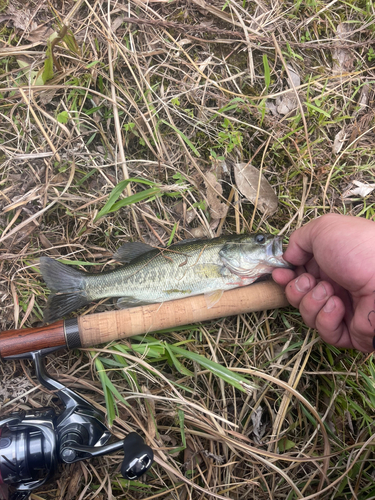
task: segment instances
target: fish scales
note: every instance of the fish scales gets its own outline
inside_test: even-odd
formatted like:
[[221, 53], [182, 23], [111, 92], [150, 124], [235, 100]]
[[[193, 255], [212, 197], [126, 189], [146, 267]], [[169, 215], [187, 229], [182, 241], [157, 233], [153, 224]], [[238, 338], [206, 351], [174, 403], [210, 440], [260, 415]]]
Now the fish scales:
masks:
[[92, 300], [100, 298], [104, 295], [108, 297], [129, 296], [135, 296], [141, 302], [169, 300], [190, 294], [197, 294], [227, 286], [229, 276], [237, 281], [235, 275], [226, 271], [220, 259], [219, 252], [226, 242], [225, 238], [195, 242], [184, 245], [173, 245], [167, 249], [151, 251], [139, 257], [129, 264], [118, 269], [101, 275], [92, 275], [87, 278], [86, 291]]
[[275, 267], [291, 267], [282, 257], [282, 245], [279, 238], [265, 234], [223, 236], [209, 240], [188, 240], [163, 249], [156, 249], [141, 243], [131, 243], [124, 245], [116, 252], [115, 258], [127, 264], [113, 270], [97, 274], [85, 273], [47, 257], [41, 257], [40, 264], [43, 277], [51, 291], [44, 313], [44, 319], [48, 322], [53, 321], [87, 304], [92, 301], [108, 297], [118, 297], [118, 307], [130, 307], [141, 304], [162, 302], [205, 293], [207, 306], [211, 306], [219, 300], [223, 291], [253, 283], [260, 277], [271, 273]]

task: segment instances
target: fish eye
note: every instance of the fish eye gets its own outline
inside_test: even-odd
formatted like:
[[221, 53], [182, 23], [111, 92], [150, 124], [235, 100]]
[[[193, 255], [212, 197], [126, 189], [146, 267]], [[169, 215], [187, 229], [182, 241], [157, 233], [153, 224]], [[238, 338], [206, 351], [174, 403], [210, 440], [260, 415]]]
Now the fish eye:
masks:
[[256, 243], [262, 244], [265, 243], [266, 239], [264, 235], [260, 234], [258, 234], [255, 239]]

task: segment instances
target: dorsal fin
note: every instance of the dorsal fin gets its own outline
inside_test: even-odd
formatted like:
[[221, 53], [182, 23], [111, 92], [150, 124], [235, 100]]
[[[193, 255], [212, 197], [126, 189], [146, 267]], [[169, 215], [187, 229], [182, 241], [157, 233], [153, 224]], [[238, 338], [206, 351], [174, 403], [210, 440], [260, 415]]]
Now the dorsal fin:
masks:
[[144, 243], [140, 242], [127, 242], [120, 247], [115, 253], [112, 258], [117, 261], [123, 263], [128, 263], [134, 259], [154, 249], [153, 247]]
[[177, 242], [172, 245], [173, 247], [176, 246], [187, 244], [200, 241], [205, 241], [208, 239], [206, 238], [192, 238], [183, 240]]

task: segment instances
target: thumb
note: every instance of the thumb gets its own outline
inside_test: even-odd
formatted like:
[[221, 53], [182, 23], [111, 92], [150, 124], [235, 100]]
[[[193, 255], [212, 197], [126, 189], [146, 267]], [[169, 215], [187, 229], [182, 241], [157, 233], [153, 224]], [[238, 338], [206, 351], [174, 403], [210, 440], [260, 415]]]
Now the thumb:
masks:
[[332, 225], [336, 225], [339, 220], [342, 220], [342, 216], [338, 214], [327, 214], [312, 221], [298, 229], [291, 235], [288, 247], [285, 252], [283, 257], [289, 262], [297, 266], [306, 264], [312, 257], [314, 253], [314, 243], [318, 234], [319, 234], [322, 228], [327, 229]]
[[371, 294], [360, 298], [355, 306], [355, 311], [349, 328], [353, 345], [357, 349], [366, 352], [373, 352], [375, 349], [374, 339], [375, 341], [375, 291]]

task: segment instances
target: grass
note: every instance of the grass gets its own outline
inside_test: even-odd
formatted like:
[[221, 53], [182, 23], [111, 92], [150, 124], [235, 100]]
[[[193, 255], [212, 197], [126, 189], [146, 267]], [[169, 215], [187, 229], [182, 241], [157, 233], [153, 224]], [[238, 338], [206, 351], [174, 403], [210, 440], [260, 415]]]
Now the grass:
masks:
[[[210, 237], [249, 229], [289, 235], [295, 228], [324, 213], [335, 212], [375, 219], [375, 195], [345, 199], [341, 196], [353, 180], [374, 183], [374, 4], [363, 1], [258, 3], [252, 2], [164, 2], [120, 4], [70, 0], [64, 3], [2, 2], [2, 14], [13, 5], [12, 19], [0, 22], [0, 275], [1, 329], [40, 325], [48, 291], [38, 272], [38, 258], [44, 254], [100, 271], [121, 244], [130, 240], [160, 246], [198, 235]], [[374, 499], [373, 479], [374, 391], [374, 359], [353, 351], [341, 351], [322, 342], [316, 333], [306, 327], [295, 309], [256, 313], [170, 330], [105, 346], [48, 356], [48, 370], [62, 381], [105, 408], [114, 432], [119, 438], [136, 429], [153, 448], [157, 459], [144, 481], [127, 482], [119, 475], [120, 454], [87, 462], [81, 467], [65, 467], [60, 476], [32, 498], [53, 499], [240, 499]], [[1, 414], [55, 404], [50, 395], [30, 385], [31, 365], [9, 361], [1, 366], [3, 378]], [[261, 169], [279, 197], [279, 210], [267, 218], [237, 193], [232, 166], [235, 161], [249, 162]], [[222, 201], [231, 200], [224, 220], [216, 221], [207, 201], [205, 175], [212, 170], [223, 186]], [[270, 109], [289, 95], [295, 99], [294, 109], [284, 116]], [[347, 65], [341, 75], [333, 72], [338, 42]], [[338, 23], [347, 22], [353, 29], [344, 41], [336, 41]], [[89, 313], [114, 308], [109, 301], [89, 305]], [[302, 78], [298, 89], [288, 86], [290, 68]], [[27, 395], [22, 399], [11, 382], [16, 375]], [[335, 138], [342, 129], [345, 137], [338, 153], [333, 150]]]

